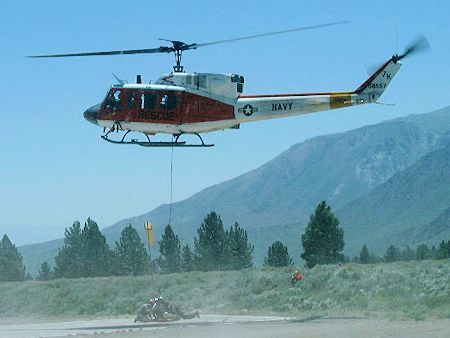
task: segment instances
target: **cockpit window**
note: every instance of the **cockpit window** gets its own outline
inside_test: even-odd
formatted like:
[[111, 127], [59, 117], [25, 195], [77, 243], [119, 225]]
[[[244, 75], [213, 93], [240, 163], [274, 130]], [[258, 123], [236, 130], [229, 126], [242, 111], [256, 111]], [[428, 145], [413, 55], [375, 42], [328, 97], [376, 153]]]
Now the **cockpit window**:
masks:
[[107, 109], [111, 109], [115, 111], [119, 110], [120, 109], [121, 91], [117, 90], [110, 92], [105, 100], [105, 102], [104, 107]]
[[121, 91], [115, 91], [113, 95], [113, 107], [112, 105], [113, 110], [119, 110], [120, 107], [121, 93], [122, 95]]

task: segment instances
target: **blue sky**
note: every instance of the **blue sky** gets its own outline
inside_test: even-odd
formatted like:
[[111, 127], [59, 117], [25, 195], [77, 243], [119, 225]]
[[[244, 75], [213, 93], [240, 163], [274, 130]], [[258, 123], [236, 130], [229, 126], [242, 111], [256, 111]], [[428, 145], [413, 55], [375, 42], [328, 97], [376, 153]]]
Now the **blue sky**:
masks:
[[244, 92], [248, 94], [352, 90], [367, 78], [366, 65], [380, 63], [402, 49], [421, 31], [427, 36], [432, 46], [431, 53], [408, 59], [381, 100], [396, 106], [371, 105], [318, 113], [307, 116], [245, 124], [240, 129], [206, 134], [204, 139], [217, 145], [209, 149], [174, 149], [173, 201], [182, 200], [208, 186], [219, 183], [258, 167], [296, 143], [314, 136], [338, 132], [413, 113], [424, 113], [449, 105], [450, 3], [442, 0], [431, 3], [420, 1], [328, 1], [223, 1], [187, 1], [160, 1], [3, 1], [1, 5], [0, 108], [2, 128], [0, 135], [0, 234], [7, 233], [16, 244], [25, 244], [60, 237], [75, 219], [83, 221], [90, 216], [104, 228], [123, 218], [144, 213], [170, 201], [170, 149], [151, 149], [111, 145], [99, 139], [102, 131], [84, 120], [81, 115], [86, 108], [101, 101], [114, 80], [111, 72], [131, 81], [140, 73], [146, 82], [172, 70], [173, 56], [167, 54], [65, 59], [27, 59], [23, 55], [160, 47], [159, 37], [199, 43], [348, 19], [352, 24], [205, 48], [185, 53], [183, 61], [186, 70], [199, 72], [238, 73], [246, 77]]

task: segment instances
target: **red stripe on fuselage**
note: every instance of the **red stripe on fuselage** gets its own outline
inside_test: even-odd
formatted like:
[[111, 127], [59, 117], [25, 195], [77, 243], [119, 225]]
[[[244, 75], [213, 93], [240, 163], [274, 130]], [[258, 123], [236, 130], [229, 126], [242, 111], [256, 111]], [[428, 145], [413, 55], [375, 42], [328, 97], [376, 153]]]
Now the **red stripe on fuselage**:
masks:
[[383, 65], [370, 77], [355, 91], [358, 95], [359, 94], [366, 89], [369, 84], [384, 70], [391, 61], [391, 59], [390, 59]]
[[292, 97], [313, 96], [320, 96], [341, 95], [350, 95], [354, 93], [355, 92], [330, 92], [322, 93], [324, 92], [320, 93], [307, 93], [287, 94], [278, 94], [258, 95], [242, 95], [238, 97], [241, 98], [263, 98], [282, 97]]

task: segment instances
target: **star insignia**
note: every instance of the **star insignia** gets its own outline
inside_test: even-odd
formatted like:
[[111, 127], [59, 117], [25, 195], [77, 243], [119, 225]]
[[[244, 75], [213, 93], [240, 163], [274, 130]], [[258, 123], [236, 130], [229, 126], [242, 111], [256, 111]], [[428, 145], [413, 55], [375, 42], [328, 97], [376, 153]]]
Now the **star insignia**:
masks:
[[258, 108], [251, 106], [253, 105], [248, 104], [243, 107], [244, 108], [240, 108], [237, 110], [241, 113], [242, 113], [247, 116], [251, 116], [253, 113], [258, 111]]

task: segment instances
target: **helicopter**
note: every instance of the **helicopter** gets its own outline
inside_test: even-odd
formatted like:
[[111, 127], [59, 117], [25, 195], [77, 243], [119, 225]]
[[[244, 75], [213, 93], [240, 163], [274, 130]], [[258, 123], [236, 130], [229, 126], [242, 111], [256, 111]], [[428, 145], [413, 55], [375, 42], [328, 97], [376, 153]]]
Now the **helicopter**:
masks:
[[[103, 128], [104, 135], [101, 136], [104, 140], [116, 144], [131, 144], [147, 147], [211, 147], [215, 144], [206, 144], [200, 134], [224, 129], [238, 129], [242, 123], [293, 116], [346, 107], [377, 102], [390, 83], [401, 66], [401, 60], [413, 53], [428, 47], [428, 41], [422, 35], [400, 55], [396, 54], [383, 63], [372, 75], [355, 90], [343, 92], [243, 95], [244, 81], [243, 75], [186, 72], [181, 64], [182, 54], [186, 51], [208, 46], [267, 36], [321, 28], [348, 23], [347, 20], [323, 24], [210, 42], [189, 44], [182, 41], [159, 39], [173, 44], [169, 46], [162, 46], [158, 48], [63, 54], [37, 55], [29, 56], [34, 58], [78, 57], [93, 56], [165, 53], [174, 53], [176, 62], [171, 73], [162, 76], [153, 83], [143, 84], [141, 75], [137, 75], [136, 83], [130, 84], [114, 76], [119, 83], [111, 86], [106, 96], [102, 102], [87, 109], [83, 115], [86, 120]], [[172, 135], [172, 141], [154, 141], [149, 138], [159, 133]], [[179, 138], [185, 134], [197, 135], [200, 143], [187, 143]], [[131, 132], [140, 132], [146, 137], [144, 141], [126, 137]], [[113, 132], [124, 131], [121, 139], [110, 138]]]

